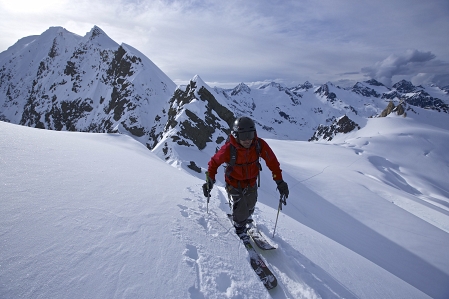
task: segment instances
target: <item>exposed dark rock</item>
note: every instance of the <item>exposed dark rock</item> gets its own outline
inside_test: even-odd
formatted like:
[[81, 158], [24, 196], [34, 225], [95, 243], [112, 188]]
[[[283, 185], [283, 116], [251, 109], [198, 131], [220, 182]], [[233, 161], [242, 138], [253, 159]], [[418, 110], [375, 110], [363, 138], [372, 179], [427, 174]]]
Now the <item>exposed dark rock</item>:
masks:
[[367, 84], [375, 86], [385, 86], [385, 85], [381, 83], [374, 79], [372, 79], [364, 82], [368, 83]]
[[129, 132], [133, 135], [137, 137], [141, 137], [144, 136], [146, 131], [145, 128], [138, 126], [127, 126], [125, 122], [122, 122], [123, 127]]
[[202, 172], [200, 167], [198, 167], [194, 161], [190, 161], [190, 164], [186, 166], [189, 168], [193, 170], [198, 173], [201, 173]]
[[329, 126], [320, 125], [317, 129], [312, 137], [307, 141], [317, 141], [321, 139], [329, 141], [333, 139], [336, 134], [341, 133], [347, 133], [352, 131], [356, 129], [360, 129], [359, 125], [353, 121], [349, 119], [346, 115], [334, 121], [334, 123]]
[[273, 87], [279, 90], [280, 91], [282, 91], [286, 89], [280, 84], [275, 82], [271, 82], [267, 84], [265, 84], [259, 87], [259, 89], [264, 89], [268, 87]]
[[[352, 91], [363, 96], [368, 97], [374, 97], [379, 98], [381, 95], [373, 89], [366, 86], [359, 82], [358, 82], [352, 87]], [[372, 83], [371, 85], [373, 85]]]
[[329, 102], [334, 103], [336, 100], [337, 96], [334, 92], [330, 92], [329, 90], [329, 86], [326, 84], [325, 84], [321, 86], [315, 91], [316, 94], [320, 94], [321, 96], [325, 96]]
[[211, 126], [205, 122], [192, 112], [186, 108], [185, 112], [189, 119], [184, 121], [180, 123], [180, 130], [179, 134], [189, 140], [190, 140], [201, 150], [205, 148], [207, 143], [212, 141], [211, 136], [214, 133], [215, 129]]
[[307, 81], [303, 84], [298, 86], [299, 87], [307, 90], [314, 87], [313, 86], [309, 81]]
[[392, 100], [396, 98], [398, 99], [402, 97], [402, 94], [395, 90], [391, 91], [387, 93], [383, 93], [381, 97], [383, 99]]
[[215, 98], [205, 87], [201, 87], [199, 91], [198, 92], [199, 95], [201, 100], [206, 101], [209, 103], [209, 107], [217, 113], [219, 117], [225, 121], [229, 126], [229, 128], [231, 128], [235, 119], [235, 117], [233, 113], [218, 102]]
[[415, 91], [416, 89], [416, 88], [411, 82], [404, 80], [402, 80], [391, 86], [399, 92], [402, 93], [410, 93]]
[[74, 62], [70, 61], [67, 61], [67, 64], [65, 69], [64, 70], [64, 74], [67, 75], [74, 77], [78, 73]]
[[398, 115], [404, 115], [405, 118], [406, 115], [405, 110], [402, 104], [400, 104], [396, 107], [396, 111]]
[[390, 101], [386, 108], [383, 110], [380, 116], [383, 117], [385, 117], [391, 113], [395, 107], [394, 103], [391, 101]]
[[0, 115], [0, 121], [6, 122], [10, 122], [10, 121], [5, 115], [1, 114]]
[[389, 115], [390, 113], [395, 112], [396, 112], [397, 115], [403, 115], [405, 118], [406, 116], [405, 110], [402, 103], [398, 104], [398, 106], [395, 106], [393, 102], [391, 100], [385, 109], [384, 109], [380, 115], [380, 117], [385, 117]]
[[301, 101], [298, 99], [302, 98], [302, 95], [294, 91], [288, 90], [290, 89], [285, 89], [284, 92], [289, 96], [291, 101], [294, 106], [301, 105]]
[[[233, 123], [235, 118], [232, 112], [218, 102], [214, 96], [210, 93], [208, 89], [202, 86], [199, 89], [196, 82], [192, 81], [183, 89], [177, 89], [169, 102], [170, 107], [167, 113], [168, 120], [163, 131], [167, 132], [171, 129], [177, 127], [178, 129], [176, 139], [171, 138], [179, 145], [191, 146], [191, 142], [201, 150], [205, 148], [208, 142], [212, 142], [212, 135], [218, 130], [224, 136], [230, 134], [230, 128]], [[190, 110], [185, 108], [185, 105], [190, 103], [198, 97], [201, 101], [206, 102], [206, 112], [200, 117]], [[188, 118], [179, 122], [176, 119], [180, 113], [185, 113]], [[226, 139], [222, 136], [214, 140], [217, 144], [222, 142]], [[224, 128], [220, 123], [222, 119], [228, 124]]]
[[221, 143], [226, 140], [223, 136], [219, 136], [216, 140], [217, 145], [218, 144], [222, 144]]
[[82, 131], [96, 133], [118, 133], [116, 129], [114, 129], [113, 124], [110, 119], [106, 119], [102, 120], [98, 123], [94, 122], [90, 124], [87, 128], [82, 130]]
[[237, 94], [245, 93], [249, 94], [251, 91], [251, 90], [246, 84], [242, 83], [241, 83], [233, 89], [231, 93], [232, 96], [239, 95]]
[[54, 58], [60, 54], [58, 52], [59, 48], [58, 50], [57, 38], [55, 37], [53, 41], [53, 44], [48, 54], [48, 55], [50, 58]]
[[406, 98], [405, 97], [405, 102], [407, 102], [407, 104], [419, 107], [426, 109], [437, 110], [435, 111], [449, 113], [449, 105], [445, 103], [441, 100], [437, 98], [430, 96], [427, 92], [423, 91], [419, 91], [410, 97]]
[[112, 61], [108, 70], [106, 71], [110, 78], [114, 80], [121, 77], [128, 77], [134, 74], [134, 72], [132, 69], [133, 64], [141, 61], [140, 57], [124, 55], [127, 53], [121, 45], [116, 52], [115, 50], [115, 55]]

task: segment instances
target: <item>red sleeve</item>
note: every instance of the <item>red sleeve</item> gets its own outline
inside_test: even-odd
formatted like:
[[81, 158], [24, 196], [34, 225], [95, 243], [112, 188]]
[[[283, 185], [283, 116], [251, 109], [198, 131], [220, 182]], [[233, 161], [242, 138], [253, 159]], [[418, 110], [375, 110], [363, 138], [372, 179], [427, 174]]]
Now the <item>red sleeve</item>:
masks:
[[218, 167], [222, 164], [229, 161], [230, 159], [230, 151], [229, 149], [230, 143], [226, 142], [219, 150], [211, 159], [208, 163], [208, 167], [209, 177], [213, 180], [215, 180], [215, 175], [216, 177]]
[[259, 138], [260, 142], [261, 150], [260, 156], [264, 159], [267, 166], [270, 170], [272, 172], [273, 180], [277, 181], [278, 180], [282, 180], [282, 171], [280, 167], [280, 163], [278, 162], [277, 158], [272, 150], [268, 144], [263, 139]]

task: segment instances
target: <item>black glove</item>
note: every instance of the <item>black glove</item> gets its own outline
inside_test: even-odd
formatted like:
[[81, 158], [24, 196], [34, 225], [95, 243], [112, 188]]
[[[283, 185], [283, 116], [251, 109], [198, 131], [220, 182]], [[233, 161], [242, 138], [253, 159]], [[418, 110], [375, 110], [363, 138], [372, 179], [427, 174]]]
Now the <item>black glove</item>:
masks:
[[[288, 198], [289, 192], [288, 186], [287, 183], [282, 180], [278, 181], [276, 181], [277, 185], [277, 189], [278, 189], [281, 196], [285, 196], [285, 198]], [[286, 204], [285, 200], [284, 202], [284, 206]]]
[[205, 197], [210, 197], [210, 193], [212, 189], [215, 182], [215, 180], [213, 180], [208, 177], [207, 178], [206, 184], [205, 182], [202, 187], [203, 187], [203, 192]]

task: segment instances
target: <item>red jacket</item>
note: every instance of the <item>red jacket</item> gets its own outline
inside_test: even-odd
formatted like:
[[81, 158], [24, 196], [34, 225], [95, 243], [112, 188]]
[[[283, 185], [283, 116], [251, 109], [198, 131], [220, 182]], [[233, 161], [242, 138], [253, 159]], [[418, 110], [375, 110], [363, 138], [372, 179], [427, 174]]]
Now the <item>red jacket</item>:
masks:
[[256, 147], [256, 138], [259, 138], [260, 148], [260, 157], [264, 159], [267, 166], [271, 171], [273, 176], [273, 181], [282, 180], [282, 170], [280, 169], [280, 165], [275, 155], [270, 147], [263, 139], [256, 137], [249, 148], [247, 149], [240, 145], [235, 138], [231, 134], [229, 142], [226, 142], [211, 159], [208, 164], [209, 177], [214, 181], [219, 166], [230, 161], [230, 145], [232, 144], [236, 149], [236, 162], [229, 176], [224, 176], [227, 183], [237, 188], [239, 187], [239, 180], [241, 189], [249, 185], [253, 187], [256, 182], [259, 171], [258, 163], [258, 159]]

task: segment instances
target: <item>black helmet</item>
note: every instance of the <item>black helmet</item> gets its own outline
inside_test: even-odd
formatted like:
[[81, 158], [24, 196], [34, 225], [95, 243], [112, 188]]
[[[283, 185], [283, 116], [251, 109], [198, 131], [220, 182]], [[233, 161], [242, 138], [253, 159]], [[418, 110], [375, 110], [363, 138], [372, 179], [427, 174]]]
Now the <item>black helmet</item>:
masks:
[[248, 117], [240, 117], [235, 120], [233, 126], [232, 130], [232, 134], [236, 139], [245, 140], [253, 139], [255, 135], [256, 130], [254, 121]]

